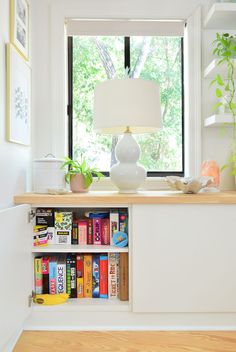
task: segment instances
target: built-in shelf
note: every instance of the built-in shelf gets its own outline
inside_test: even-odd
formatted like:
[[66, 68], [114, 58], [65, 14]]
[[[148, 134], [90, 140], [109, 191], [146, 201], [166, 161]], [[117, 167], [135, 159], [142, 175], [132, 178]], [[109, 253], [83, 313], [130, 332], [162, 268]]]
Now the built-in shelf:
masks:
[[100, 311], [105, 312], [105, 311], [109, 312], [113, 312], [117, 311], [119, 312], [126, 311], [130, 311], [130, 305], [129, 301], [121, 301], [118, 299], [113, 299], [91, 298], [75, 298], [73, 299], [68, 299], [68, 301], [62, 304], [56, 305], [43, 305], [33, 304], [33, 310], [43, 312], [41, 311], [54, 312], [58, 311], [63, 312], [83, 312], [81, 311], [91, 312]]
[[[53, 206], [58, 207], [58, 203], [64, 208], [67, 206], [80, 207], [85, 204], [90, 206], [98, 205], [103, 207], [109, 204], [113, 204], [115, 208], [117, 204], [125, 206], [128, 206], [136, 204], [211, 204], [236, 204], [236, 193], [234, 192], [230, 193], [226, 192], [212, 194], [212, 193], [185, 194], [180, 191], [175, 191], [171, 190], [169, 191], [140, 191], [135, 194], [121, 194], [117, 192], [106, 192], [92, 191], [88, 193], [83, 193], [79, 194], [77, 193], [66, 195], [55, 195], [26, 193], [15, 196], [14, 200], [16, 204], [31, 204], [35, 207], [39, 206], [46, 207]], [[39, 252], [40, 249], [34, 249]], [[101, 247], [100, 245], [99, 250], [100, 252]], [[63, 246], [62, 244], [57, 246]]]
[[116, 246], [100, 245], [82, 245], [56, 244], [58, 245], [38, 246], [32, 247], [32, 252], [37, 253], [101, 253], [118, 252], [128, 252], [128, 247], [121, 248]]
[[216, 114], [206, 118], [204, 122], [204, 126], [207, 127], [217, 127], [224, 126], [224, 124], [231, 124], [234, 122], [233, 118], [231, 114]]
[[[218, 63], [219, 59], [213, 59], [209, 65], [205, 68], [204, 73], [204, 78], [208, 78], [213, 79], [216, 75], [217, 74], [221, 74], [219, 75], [223, 78], [221, 79], [226, 79], [227, 77], [227, 67], [226, 63], [224, 66], [223, 64], [219, 66], [218, 67]], [[234, 76], [236, 79], [236, 73], [235, 71]], [[235, 64], [236, 63], [236, 59], [235, 58], [234, 62], [235, 60]], [[235, 21], [236, 23], [236, 19], [235, 17]], [[236, 25], [235, 23], [235, 27], [236, 29]], [[236, 17], [236, 14], [235, 15]]]
[[214, 29], [218, 30], [223, 29], [227, 30], [234, 29], [236, 28], [236, 3], [232, 3], [228, 2], [230, 3], [214, 3], [208, 12], [205, 19], [204, 26], [207, 29]]

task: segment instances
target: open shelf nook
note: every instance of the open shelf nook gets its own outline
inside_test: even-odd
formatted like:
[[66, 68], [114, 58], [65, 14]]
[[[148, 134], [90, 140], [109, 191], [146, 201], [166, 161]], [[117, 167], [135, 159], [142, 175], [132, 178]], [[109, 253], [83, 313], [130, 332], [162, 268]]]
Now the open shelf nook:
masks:
[[222, 29], [226, 29], [230, 30], [231, 29], [235, 29], [236, 15], [236, 3], [214, 3], [208, 12], [206, 16], [204, 24], [204, 28], [209, 29], [215, 29], [219, 30]]

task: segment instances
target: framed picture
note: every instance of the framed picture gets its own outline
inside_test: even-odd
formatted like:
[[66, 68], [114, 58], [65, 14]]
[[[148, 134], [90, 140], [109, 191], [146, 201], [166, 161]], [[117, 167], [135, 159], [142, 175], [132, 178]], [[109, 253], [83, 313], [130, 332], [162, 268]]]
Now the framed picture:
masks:
[[30, 125], [31, 103], [31, 70], [27, 63], [17, 51], [12, 44], [7, 44], [7, 139], [11, 142], [17, 143], [25, 145], [30, 145]]
[[11, 0], [11, 17], [10, 22], [11, 24], [10, 29], [11, 27], [10, 34], [11, 42], [17, 49], [23, 57], [27, 60], [29, 59], [29, 6], [27, 0]]

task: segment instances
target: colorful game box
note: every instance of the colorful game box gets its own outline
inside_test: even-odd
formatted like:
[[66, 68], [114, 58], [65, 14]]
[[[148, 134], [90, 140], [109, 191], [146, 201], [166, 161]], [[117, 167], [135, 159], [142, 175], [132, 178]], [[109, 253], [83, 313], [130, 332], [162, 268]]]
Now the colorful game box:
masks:
[[100, 298], [108, 298], [108, 255], [106, 254], [101, 254], [100, 257]]
[[55, 212], [55, 232], [56, 244], [71, 244], [71, 240], [72, 222], [72, 212], [64, 212], [58, 211], [60, 212]]
[[101, 245], [102, 237], [102, 219], [100, 218], [93, 218], [93, 244], [96, 245]]
[[37, 208], [36, 211], [36, 225], [40, 225], [47, 226], [48, 236], [48, 244], [55, 244], [55, 237], [54, 218], [54, 210], [51, 208]]
[[78, 225], [78, 235], [79, 241], [78, 239], [79, 245], [86, 245], [87, 243], [87, 235], [88, 225], [86, 220], [79, 220]]
[[43, 292], [43, 284], [42, 267], [42, 257], [36, 257], [34, 260], [34, 264], [35, 282], [35, 293], [38, 294], [42, 294]]
[[87, 236], [87, 243], [88, 245], [92, 245], [93, 243], [93, 220], [89, 218], [87, 221], [88, 225]]
[[57, 292], [57, 258], [55, 257], [50, 257], [49, 266], [49, 293], [52, 294], [56, 294]]
[[113, 238], [114, 233], [119, 230], [119, 215], [118, 211], [111, 211], [110, 214], [110, 245], [114, 245]]
[[109, 253], [108, 258], [108, 271], [109, 291], [109, 298], [112, 299], [117, 298], [119, 293], [118, 289], [119, 285], [119, 270], [118, 272], [119, 266], [119, 253]]
[[47, 226], [39, 225], [35, 225], [33, 229], [34, 232], [33, 237], [33, 245], [36, 246], [46, 246], [48, 243], [48, 239]]
[[92, 274], [93, 276], [92, 283], [92, 297], [95, 298], [99, 298], [100, 296], [100, 259], [100, 255], [94, 254], [92, 257], [92, 264], [93, 270]]
[[66, 293], [66, 262], [64, 258], [59, 258], [57, 264], [57, 293]]
[[110, 222], [109, 218], [105, 218], [101, 220], [102, 222], [102, 237], [101, 241], [102, 245], [110, 245]]
[[74, 221], [72, 225], [72, 238], [71, 243], [77, 245], [78, 243], [78, 222]]
[[42, 257], [42, 267], [43, 283], [43, 294], [49, 294], [49, 257]]
[[119, 231], [126, 233], [128, 236], [128, 213], [126, 209], [120, 209], [119, 212]]
[[76, 259], [76, 263], [77, 281], [77, 298], [83, 298], [84, 296], [84, 256], [82, 255], [77, 255]]
[[92, 298], [92, 255], [88, 254], [90, 255], [85, 254], [87, 255], [84, 255], [84, 297], [88, 298]]

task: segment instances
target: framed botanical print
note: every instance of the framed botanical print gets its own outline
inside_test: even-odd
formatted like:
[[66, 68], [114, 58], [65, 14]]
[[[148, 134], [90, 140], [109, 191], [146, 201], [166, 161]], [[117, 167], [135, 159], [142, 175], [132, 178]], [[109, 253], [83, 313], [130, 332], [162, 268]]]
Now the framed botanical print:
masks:
[[23, 57], [27, 60], [29, 59], [29, 6], [27, 0], [10, 0], [11, 15], [10, 24], [11, 22], [10, 28], [10, 32], [11, 42], [17, 49]]
[[26, 62], [18, 52], [13, 45], [7, 43], [7, 137], [8, 141], [25, 145], [30, 145], [30, 126], [31, 104], [31, 70]]

